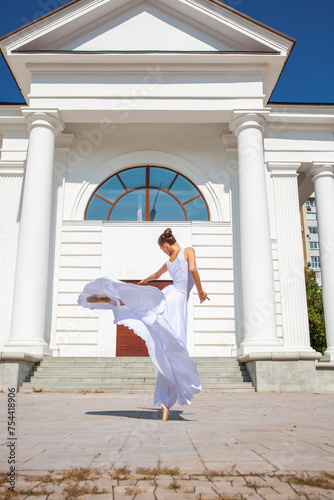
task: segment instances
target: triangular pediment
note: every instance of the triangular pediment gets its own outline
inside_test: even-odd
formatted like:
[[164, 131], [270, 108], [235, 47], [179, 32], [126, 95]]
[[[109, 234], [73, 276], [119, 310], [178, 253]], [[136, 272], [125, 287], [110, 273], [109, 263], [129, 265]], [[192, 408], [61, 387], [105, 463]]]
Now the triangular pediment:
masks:
[[[294, 44], [294, 40], [240, 13], [217, 0], [110, 0], [74, 0], [68, 4], [2, 38], [0, 44], [4, 56], [24, 95], [28, 99], [33, 74], [50, 73], [67, 73], [72, 71], [92, 73], [116, 70], [116, 65], [131, 65], [124, 71], [143, 72], [148, 64], [165, 64], [163, 71], [170, 71], [169, 65], [177, 64], [176, 72], [182, 72], [184, 65], [188, 65], [185, 72], [213, 72], [242, 73], [263, 75], [264, 94], [269, 97], [274, 87]], [[111, 66], [107, 71], [106, 64]]]
[[232, 51], [233, 47], [188, 24], [181, 20], [148, 4], [142, 4], [103, 24], [94, 29], [71, 40], [57, 48], [61, 50], [86, 51], [147, 51], [153, 50], [160, 51]]
[[76, 51], [165, 51], [268, 52], [283, 52], [290, 48], [292, 40], [237, 12], [211, 0], [171, 0], [167, 3], [160, 0], [148, 0], [144, 2], [137, 0], [76, 0], [71, 3], [5, 38], [7, 53], [13, 51], [49, 50]]

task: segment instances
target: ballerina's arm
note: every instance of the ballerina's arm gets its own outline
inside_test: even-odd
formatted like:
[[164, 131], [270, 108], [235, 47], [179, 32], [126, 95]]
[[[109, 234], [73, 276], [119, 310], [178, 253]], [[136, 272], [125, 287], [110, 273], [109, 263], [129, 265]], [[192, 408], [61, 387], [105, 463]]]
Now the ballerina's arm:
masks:
[[210, 300], [206, 293], [206, 292], [203, 291], [199, 274], [196, 268], [195, 252], [193, 248], [189, 247], [185, 249], [185, 256], [187, 261], [189, 265], [189, 269], [198, 292], [199, 300], [200, 298], [200, 303], [204, 302], [206, 300]]
[[167, 264], [165, 263], [159, 270], [151, 275], [145, 279], [141, 280], [138, 284], [139, 285], [145, 285], [150, 281], [158, 279], [160, 276], [166, 272], [167, 272]]

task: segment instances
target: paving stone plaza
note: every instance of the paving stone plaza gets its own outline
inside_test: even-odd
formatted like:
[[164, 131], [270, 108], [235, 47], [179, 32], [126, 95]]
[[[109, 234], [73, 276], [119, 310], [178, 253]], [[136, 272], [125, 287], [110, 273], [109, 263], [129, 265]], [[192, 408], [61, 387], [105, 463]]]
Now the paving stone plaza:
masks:
[[1, 498], [35, 498], [53, 500], [65, 498], [148, 499], [160, 500], [174, 498], [199, 500], [224, 499], [334, 499], [334, 394], [228, 394], [202, 393], [196, 396], [189, 407], [174, 406], [167, 422], [161, 422], [161, 410], [153, 405], [153, 393], [128, 394], [82, 393], [70, 394], [38, 393], [16, 394], [16, 482], [14, 495], [6, 494], [9, 454], [7, 428], [7, 394], [1, 393], [1, 402]]

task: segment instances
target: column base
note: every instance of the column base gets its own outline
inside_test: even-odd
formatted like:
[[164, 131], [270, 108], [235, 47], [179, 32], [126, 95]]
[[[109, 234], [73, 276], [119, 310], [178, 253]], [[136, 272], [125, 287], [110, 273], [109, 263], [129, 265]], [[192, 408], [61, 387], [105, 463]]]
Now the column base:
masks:
[[17, 339], [13, 340], [9, 339], [4, 345], [2, 349], [3, 352], [21, 352], [23, 351], [28, 354], [42, 355], [52, 355], [52, 351], [47, 344], [44, 339], [35, 339], [31, 340], [23, 339]]
[[237, 357], [244, 355], [255, 352], [281, 351], [285, 349], [283, 345], [279, 340], [274, 340], [272, 341], [266, 341], [264, 344], [264, 341], [243, 341], [240, 346], [237, 350]]
[[[265, 343], [260, 341], [247, 341], [242, 342], [240, 346], [237, 350], [237, 356], [243, 356], [252, 353], [264, 353], [273, 352], [282, 353], [301, 352], [317, 354], [318, 355], [311, 359], [318, 359], [320, 354], [315, 351], [312, 347], [308, 346], [284, 346], [280, 340], [275, 340], [270, 342], [266, 341]], [[334, 359], [334, 351], [332, 354]]]
[[302, 350], [298, 351], [294, 350], [281, 350], [274, 351], [263, 351], [251, 352], [244, 354], [238, 352], [238, 361], [242, 362], [270, 360], [268, 361], [288, 361], [311, 360], [317, 360], [324, 357], [319, 353], [312, 349], [308, 350]]

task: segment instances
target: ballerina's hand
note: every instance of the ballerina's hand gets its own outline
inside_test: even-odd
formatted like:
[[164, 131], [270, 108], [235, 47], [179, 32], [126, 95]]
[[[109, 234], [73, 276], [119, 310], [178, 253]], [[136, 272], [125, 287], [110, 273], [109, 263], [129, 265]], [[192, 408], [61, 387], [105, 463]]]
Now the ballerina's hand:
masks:
[[145, 285], [149, 282], [145, 279], [141, 280], [138, 284], [139, 285]]
[[209, 300], [210, 302], [210, 300], [207, 294], [203, 291], [201, 292], [198, 293], [198, 294], [200, 301], [200, 303], [204, 302], [205, 300]]

